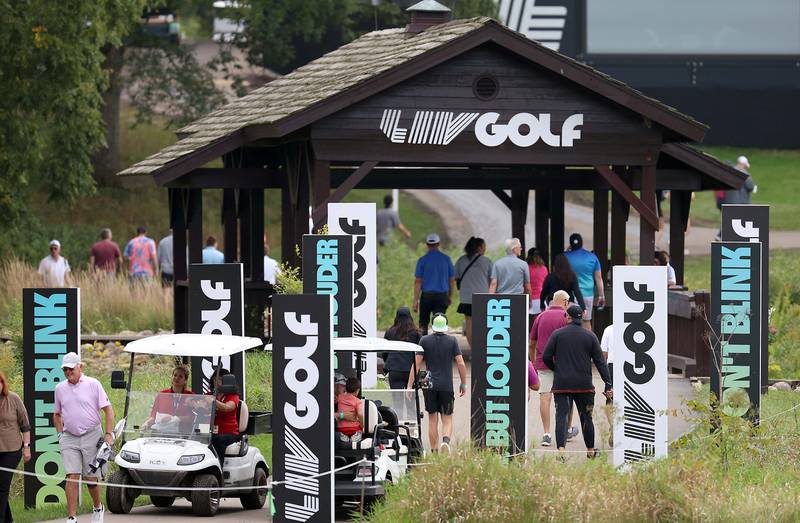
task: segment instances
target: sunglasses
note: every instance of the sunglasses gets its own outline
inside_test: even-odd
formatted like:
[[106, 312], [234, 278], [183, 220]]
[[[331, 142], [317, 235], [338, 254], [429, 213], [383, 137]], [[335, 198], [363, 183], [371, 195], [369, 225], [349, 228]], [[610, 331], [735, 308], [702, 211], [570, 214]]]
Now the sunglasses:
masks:
[[71, 368], [66, 367], [62, 368], [62, 369], [65, 374], [67, 374], [72, 373], [75, 369], [76, 368]]

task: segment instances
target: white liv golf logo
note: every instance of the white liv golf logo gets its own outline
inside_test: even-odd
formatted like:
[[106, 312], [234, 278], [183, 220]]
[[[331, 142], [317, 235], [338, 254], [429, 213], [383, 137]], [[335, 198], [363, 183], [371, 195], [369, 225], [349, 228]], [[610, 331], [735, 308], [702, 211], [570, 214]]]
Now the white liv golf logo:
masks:
[[518, 113], [511, 117], [507, 123], [497, 123], [501, 115], [495, 111], [482, 114], [475, 112], [459, 113], [456, 117], [454, 112], [442, 111], [416, 111], [410, 129], [399, 126], [403, 110], [393, 109], [385, 109], [380, 124], [381, 131], [394, 143], [401, 143], [435, 145], [448, 145], [456, 138], [475, 120], [474, 133], [479, 142], [485, 146], [494, 147], [501, 145], [509, 140], [518, 147], [530, 147], [540, 140], [552, 147], [572, 147], [575, 141], [581, 139], [581, 131], [577, 128], [583, 125], [583, 114], [577, 113], [568, 117], [562, 124], [560, 135], [554, 134], [551, 129], [551, 114], [541, 112], [538, 116], [528, 113]]
[[[225, 287], [225, 282], [208, 280], [201, 280], [201, 291], [206, 298], [218, 303], [218, 308], [200, 311], [202, 324], [201, 334], [232, 335], [232, 327], [226, 319], [231, 311], [231, 290]], [[215, 362], [213, 360], [204, 358], [202, 362], [203, 382], [203, 393], [211, 392], [211, 378], [213, 374]], [[231, 369], [231, 356], [223, 356], [218, 360], [222, 368]]]
[[319, 383], [319, 370], [311, 358], [318, 346], [319, 323], [312, 322], [309, 315], [303, 314], [297, 319], [297, 313], [288, 312], [284, 314], [284, 322], [292, 332], [305, 338], [305, 343], [301, 346], [286, 346], [285, 357], [288, 361], [284, 370], [284, 382], [289, 390], [296, 395], [296, 402], [284, 404], [286, 446], [288, 451], [285, 457], [285, 472], [286, 488], [303, 494], [303, 504], [285, 503], [285, 514], [287, 519], [295, 521], [305, 522], [318, 512], [320, 507], [319, 495], [320, 491], [319, 478], [314, 476], [319, 473], [319, 459], [292, 429], [305, 430], [313, 427], [319, 417], [320, 407], [312, 392]]

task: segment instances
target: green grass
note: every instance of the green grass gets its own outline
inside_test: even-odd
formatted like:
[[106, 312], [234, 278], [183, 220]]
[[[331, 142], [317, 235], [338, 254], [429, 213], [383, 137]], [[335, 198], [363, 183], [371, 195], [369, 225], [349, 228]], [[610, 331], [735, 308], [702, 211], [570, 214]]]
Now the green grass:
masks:
[[[414, 522], [447, 521], [561, 522], [582, 521], [615, 522], [664, 521], [711, 521], [728, 522], [771, 521], [797, 521], [800, 516], [800, 469], [795, 465], [800, 458], [798, 409], [800, 394], [787, 392], [769, 394], [763, 401], [763, 418], [784, 413], [754, 430], [742, 419], [724, 418], [722, 431], [711, 436], [706, 422], [700, 424], [694, 433], [671, 446], [668, 457], [651, 464], [635, 467], [628, 473], [617, 471], [603, 459], [590, 461], [581, 455], [570, 457], [566, 463], [560, 463], [551, 455], [529, 456], [506, 463], [496, 454], [460, 448], [456, 455], [429, 457], [429, 465], [415, 469], [396, 486], [390, 488], [384, 501], [378, 503], [369, 516], [370, 521]], [[695, 415], [708, 421], [707, 409], [700, 404]]]
[[[800, 150], [773, 150], [703, 146], [703, 150], [723, 161], [727, 160], [734, 161], [740, 155], [746, 155], [751, 165], [750, 173], [759, 191], [754, 194], [752, 200], [754, 204], [767, 204], [771, 206], [770, 215], [771, 229], [782, 230], [796, 230], [800, 228], [796, 219], [796, 203], [800, 197]], [[716, 207], [713, 191], [697, 192], [691, 208], [692, 224], [697, 225], [719, 227], [720, 214]]]

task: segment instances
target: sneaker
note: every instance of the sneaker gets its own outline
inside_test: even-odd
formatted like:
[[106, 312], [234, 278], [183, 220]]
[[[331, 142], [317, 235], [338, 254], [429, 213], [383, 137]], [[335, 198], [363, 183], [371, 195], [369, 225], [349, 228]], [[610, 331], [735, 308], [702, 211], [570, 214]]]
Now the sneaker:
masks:
[[552, 438], [550, 434], [549, 433], [545, 433], [542, 439], [541, 446], [545, 447], [549, 447], [550, 446], [552, 442]]
[[449, 456], [451, 450], [450, 445], [450, 439], [447, 437], [443, 437], [443, 440], [439, 448], [440, 452], [444, 453], [446, 452]]
[[571, 440], [577, 436], [579, 432], [578, 431], [577, 427], [573, 426], [568, 429], [567, 434], [567, 441]]
[[600, 455], [600, 451], [596, 448], [589, 451], [587, 451], [587, 458], [590, 459], [594, 459], [599, 457]]
[[92, 516], [92, 520], [91, 518], [92, 523], [103, 523], [104, 517], [104, 507], [101, 503], [101, 507], [93, 509]]
[[73, 516], [69, 516], [67, 520], [66, 519], [67, 523], [77, 523], [77, 517]]

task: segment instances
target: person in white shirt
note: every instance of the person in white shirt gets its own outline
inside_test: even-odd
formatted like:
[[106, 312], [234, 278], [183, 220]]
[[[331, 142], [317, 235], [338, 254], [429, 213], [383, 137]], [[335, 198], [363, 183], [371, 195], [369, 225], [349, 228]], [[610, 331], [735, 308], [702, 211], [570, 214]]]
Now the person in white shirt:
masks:
[[670, 261], [668, 253], [665, 251], [657, 251], [655, 254], [655, 264], [659, 266], [666, 266], [668, 273], [668, 288], [677, 287], [676, 278], [676, 274], [674, 269], [669, 262]]
[[42, 276], [45, 287], [64, 287], [69, 285], [68, 274], [71, 271], [67, 259], [60, 255], [61, 243], [55, 239], [49, 243], [50, 255], [41, 260], [38, 269], [38, 273]]
[[274, 259], [269, 256], [269, 245], [265, 244], [264, 247], [264, 280], [275, 286], [277, 275], [281, 272], [280, 270], [279, 263]]
[[[610, 324], [604, 329], [600, 344], [601, 350], [606, 361], [612, 386], [613, 387], [614, 376], [613, 367], [613, 324]], [[612, 409], [606, 409], [606, 415], [608, 420], [609, 426], [613, 427], [613, 413]], [[609, 446], [613, 447], [613, 428], [612, 429], [609, 434]], [[613, 403], [612, 399], [606, 398], [606, 405], [609, 405]]]

